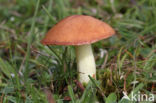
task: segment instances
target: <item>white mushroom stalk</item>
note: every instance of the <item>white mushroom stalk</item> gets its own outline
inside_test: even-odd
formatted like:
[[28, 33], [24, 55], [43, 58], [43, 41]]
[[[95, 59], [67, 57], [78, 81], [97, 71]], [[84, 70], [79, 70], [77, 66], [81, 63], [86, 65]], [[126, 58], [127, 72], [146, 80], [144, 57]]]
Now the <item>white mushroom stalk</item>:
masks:
[[92, 51], [91, 44], [86, 44], [88, 45], [84, 45], [76, 46], [76, 54], [77, 66], [79, 74], [79, 81], [82, 83], [88, 83], [90, 79], [89, 78], [88, 76], [90, 75], [91, 77], [96, 78], [96, 66], [94, 56]]

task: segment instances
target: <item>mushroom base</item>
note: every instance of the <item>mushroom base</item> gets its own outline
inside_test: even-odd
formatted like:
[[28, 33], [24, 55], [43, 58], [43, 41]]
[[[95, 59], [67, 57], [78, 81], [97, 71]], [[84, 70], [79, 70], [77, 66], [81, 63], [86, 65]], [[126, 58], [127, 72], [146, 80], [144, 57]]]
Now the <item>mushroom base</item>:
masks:
[[90, 79], [89, 79], [88, 75], [89, 75], [94, 78], [96, 78], [96, 66], [94, 57], [90, 43], [89, 45], [84, 45], [76, 46], [76, 52], [77, 66], [79, 74], [79, 81], [82, 83], [88, 83]]

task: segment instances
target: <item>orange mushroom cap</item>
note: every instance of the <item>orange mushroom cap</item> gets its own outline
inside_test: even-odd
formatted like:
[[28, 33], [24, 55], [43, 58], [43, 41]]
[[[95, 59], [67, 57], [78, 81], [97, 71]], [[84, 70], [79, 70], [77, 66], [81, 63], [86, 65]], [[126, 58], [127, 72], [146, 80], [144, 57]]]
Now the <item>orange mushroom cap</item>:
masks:
[[90, 16], [80, 15], [74, 15], [65, 18], [58, 23], [49, 30], [45, 37], [41, 42], [42, 44], [47, 45], [77, 45], [90, 44], [100, 40], [105, 39], [115, 34], [115, 32], [112, 27], [105, 23], [95, 18]]

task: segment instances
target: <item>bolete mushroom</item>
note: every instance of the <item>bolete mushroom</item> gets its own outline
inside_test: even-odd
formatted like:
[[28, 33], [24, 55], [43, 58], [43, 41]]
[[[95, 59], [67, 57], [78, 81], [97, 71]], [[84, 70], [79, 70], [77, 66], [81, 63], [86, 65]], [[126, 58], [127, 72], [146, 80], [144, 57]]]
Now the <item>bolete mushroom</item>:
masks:
[[88, 75], [89, 75], [94, 78], [96, 78], [96, 66], [92, 50], [91, 45], [91, 43], [93, 43], [103, 39], [105, 39], [115, 34], [115, 32], [112, 28], [112, 27], [105, 23], [95, 18], [90, 16], [80, 15], [74, 15], [65, 18], [59, 22], [49, 30], [45, 37], [41, 42], [42, 44], [47, 45], [74, 45], [76, 49], [76, 54], [77, 66], [79, 74], [79, 81], [82, 83], [88, 83], [90, 79], [89, 79]]

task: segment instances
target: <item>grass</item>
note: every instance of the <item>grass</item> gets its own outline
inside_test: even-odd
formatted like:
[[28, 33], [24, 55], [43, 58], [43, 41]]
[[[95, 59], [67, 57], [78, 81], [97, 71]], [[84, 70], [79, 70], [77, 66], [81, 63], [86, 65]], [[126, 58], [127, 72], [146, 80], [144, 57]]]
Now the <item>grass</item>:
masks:
[[[138, 102], [122, 99], [123, 95], [123, 90], [130, 98], [132, 93], [151, 94], [149, 93], [156, 94], [156, 28], [156, 0], [88, 0], [84, 1], [80, 0], [15, 0], [10, 1], [4, 0], [0, 0], [0, 103], [46, 103], [53, 99], [59, 103], [95, 103], [95, 101], [99, 101], [101, 103], [136, 103]], [[93, 44], [94, 56], [95, 54], [97, 69], [97, 80], [91, 79], [90, 83], [84, 87], [83, 85], [78, 82], [77, 77], [75, 57], [75, 49], [71, 46], [43, 46], [40, 42], [48, 30], [60, 20], [65, 17], [74, 14], [81, 14], [93, 16], [110, 24], [116, 31], [116, 36]], [[143, 101], [140, 103], [153, 103], [151, 102]], [[50, 98], [46, 99], [48, 95]]]

